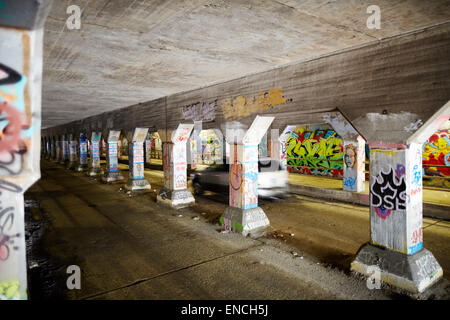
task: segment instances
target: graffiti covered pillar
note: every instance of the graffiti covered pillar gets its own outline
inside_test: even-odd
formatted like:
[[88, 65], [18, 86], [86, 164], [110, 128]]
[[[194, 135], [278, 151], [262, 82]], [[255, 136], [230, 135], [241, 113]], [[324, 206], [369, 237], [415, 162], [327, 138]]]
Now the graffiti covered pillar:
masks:
[[88, 139], [87, 134], [83, 133], [79, 133], [79, 163], [77, 167], [76, 166], [76, 171], [80, 172], [87, 171], [88, 169], [88, 160], [87, 155], [88, 147], [87, 143]]
[[61, 139], [62, 147], [62, 157], [60, 161], [60, 164], [62, 164], [66, 165], [69, 161], [69, 135], [67, 134], [63, 134]]
[[54, 161], [55, 160], [57, 156], [56, 149], [56, 139], [53, 135], [50, 139], [51, 145], [51, 149], [50, 160]]
[[257, 116], [253, 123], [242, 138], [240, 133], [230, 128], [226, 128], [226, 139], [230, 146], [230, 151], [229, 160], [230, 164], [229, 181], [229, 207], [226, 208], [220, 219], [221, 224], [228, 230], [241, 233], [245, 236], [249, 234], [256, 234], [268, 227], [270, 223], [265, 213], [258, 205], [258, 145], [275, 117], [261, 117]]
[[[423, 248], [422, 221], [422, 146], [418, 144], [412, 144], [405, 149], [383, 148], [370, 148], [370, 210], [371, 242], [361, 248], [355, 260], [352, 264], [352, 269], [363, 274], [368, 274], [367, 268], [372, 265], [377, 265], [377, 261], [382, 261], [381, 280], [412, 292], [421, 292], [442, 276], [442, 269], [431, 253]], [[386, 248], [390, 250], [381, 249]]]
[[108, 183], [113, 182], [121, 181], [124, 179], [118, 168], [118, 141], [120, 134], [120, 130], [110, 130], [108, 136], [106, 150], [106, 170], [105, 174], [102, 178], [103, 181]]
[[51, 146], [52, 148], [51, 141], [51, 137], [47, 136], [46, 139], [46, 154], [45, 158], [46, 160], [50, 160], [51, 158], [52, 151]]
[[91, 176], [103, 175], [103, 170], [100, 164], [100, 150], [101, 132], [92, 132], [91, 136], [90, 153], [90, 164], [91, 166], [88, 175]]
[[[372, 275], [375, 266], [379, 269], [380, 280], [413, 293], [421, 293], [438, 281], [443, 275], [443, 270], [431, 252], [424, 248], [423, 243], [422, 223], [423, 211], [423, 193], [422, 148], [424, 143], [442, 123], [450, 117], [450, 101], [430, 118], [426, 123], [415, 129], [414, 133], [400, 142], [369, 141], [370, 157], [370, 230], [371, 241], [361, 247], [351, 265], [351, 269], [367, 276]], [[405, 131], [410, 133], [409, 126], [405, 126]]]
[[58, 135], [54, 138], [56, 138], [55, 145], [55, 156], [54, 161], [59, 163], [61, 161], [62, 157], [62, 148], [61, 150], [62, 145], [61, 141], [61, 137], [62, 136]]
[[364, 183], [365, 179], [365, 140], [355, 129], [352, 124], [347, 121], [340, 112], [330, 112], [323, 116], [323, 120], [329, 124], [343, 140], [343, 190], [355, 192], [360, 192], [364, 191], [365, 185]]
[[21, 299], [27, 299], [27, 269], [24, 218], [24, 192], [35, 182], [40, 178], [40, 162], [41, 96], [43, 25], [49, 10], [49, 2], [9, 1], [2, 5], [2, 15], [0, 15], [0, 113], [2, 122], [0, 140], [0, 300]]
[[77, 141], [75, 140], [75, 136], [74, 134], [70, 134], [68, 135], [69, 155], [69, 160], [66, 166], [67, 169], [71, 170], [75, 170], [77, 163]]
[[148, 165], [152, 164], [151, 163], [151, 150], [152, 152], [151, 143], [152, 135], [149, 131], [148, 133], [145, 140], [145, 163]]
[[295, 130], [296, 125], [288, 125], [283, 131], [281, 135], [279, 136], [278, 141], [275, 141], [275, 139], [272, 139], [272, 143], [271, 150], [272, 157], [276, 157], [276, 155], [278, 155], [278, 159], [280, 164], [280, 166], [283, 170], [287, 170], [287, 141], [290, 136], [291, 132]]
[[156, 202], [166, 204], [174, 208], [183, 208], [194, 204], [195, 200], [191, 193], [187, 188], [187, 141], [188, 141], [194, 126], [193, 124], [179, 124], [178, 128], [173, 133], [171, 142], [167, 141], [167, 136], [163, 145], [163, 157], [164, 179], [164, 187], [159, 191]]
[[129, 144], [129, 178], [126, 183], [125, 188], [132, 191], [143, 190], [150, 190], [151, 188], [150, 184], [144, 176], [144, 144], [149, 128], [136, 128], [134, 132], [132, 140]]
[[344, 160], [343, 171], [343, 190], [356, 192], [360, 192], [364, 191], [365, 187], [365, 140], [359, 135], [355, 141], [350, 141], [344, 140], [344, 145], [343, 147], [344, 151], [343, 162]]

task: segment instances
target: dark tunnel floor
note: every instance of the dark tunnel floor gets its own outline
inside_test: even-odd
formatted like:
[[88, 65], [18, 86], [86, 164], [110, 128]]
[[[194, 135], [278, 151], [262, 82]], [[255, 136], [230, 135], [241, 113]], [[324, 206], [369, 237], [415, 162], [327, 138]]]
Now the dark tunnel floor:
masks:
[[[162, 171], [146, 170], [146, 176], [152, 185], [152, 192], [127, 194], [121, 184], [108, 185], [100, 183], [84, 174], [67, 171], [61, 165], [42, 161], [42, 177], [25, 195], [29, 205], [26, 209], [30, 296], [31, 300], [44, 299], [401, 299], [408, 298], [385, 287], [380, 290], [368, 290], [365, 279], [349, 272], [348, 265], [359, 246], [369, 239], [369, 231], [365, 228], [368, 218], [363, 213], [367, 208], [345, 204], [329, 203], [306, 197], [292, 196], [282, 201], [263, 200], [260, 204], [271, 220], [271, 228], [266, 236], [257, 239], [245, 238], [240, 235], [221, 233], [217, 220], [228, 202], [222, 195], [211, 193], [197, 199], [196, 206], [176, 211], [155, 203], [156, 191], [162, 186]], [[424, 221], [425, 233], [425, 246], [434, 253], [447, 275], [448, 243], [439, 243], [449, 235], [448, 227], [441, 221]], [[66, 285], [68, 265], [79, 265], [82, 273], [81, 290], [67, 290]], [[447, 281], [441, 281], [424, 298], [450, 299], [450, 288]], [[436, 232], [427, 237], [426, 229], [439, 226]], [[319, 215], [328, 209], [327, 219]], [[126, 179], [129, 173], [121, 168]], [[182, 217], [173, 216], [177, 211]], [[355, 221], [350, 226], [348, 219]]]

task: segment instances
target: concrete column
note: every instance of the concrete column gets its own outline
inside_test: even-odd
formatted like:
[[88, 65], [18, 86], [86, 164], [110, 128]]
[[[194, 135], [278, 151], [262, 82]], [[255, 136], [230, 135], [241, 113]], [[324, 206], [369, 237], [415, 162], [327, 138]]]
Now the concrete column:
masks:
[[55, 161], [57, 157], [56, 146], [56, 139], [53, 135], [51, 138], [51, 155], [50, 160]]
[[157, 202], [165, 204], [177, 209], [193, 205], [195, 200], [191, 193], [187, 188], [187, 148], [186, 144], [191, 134], [194, 124], [180, 124], [177, 129], [173, 133], [171, 142], [166, 140], [163, 144], [163, 157], [164, 179], [164, 186], [159, 192], [157, 196]]
[[355, 192], [360, 192], [364, 191], [365, 185], [364, 186], [365, 176], [364, 172], [365, 166], [364, 162], [365, 160], [365, 141], [363, 137], [361, 137], [352, 124], [347, 121], [340, 112], [332, 112], [323, 116], [323, 120], [332, 126], [332, 127], [343, 140], [343, 154], [344, 152], [343, 161], [343, 190]]
[[228, 230], [238, 232], [245, 236], [249, 234], [258, 234], [264, 231], [270, 224], [269, 220], [264, 212], [258, 205], [258, 145], [274, 119], [273, 117], [261, 117], [257, 116], [253, 123], [242, 138], [239, 132], [228, 127], [226, 131], [226, 139], [230, 146], [230, 150], [229, 159], [230, 163], [229, 182], [229, 207], [226, 208], [220, 219], [221, 224]]
[[61, 136], [56, 136], [55, 147], [55, 156], [54, 161], [59, 163], [61, 161], [62, 157], [62, 149]]
[[79, 138], [79, 163], [77, 167], [76, 166], [76, 171], [80, 172], [87, 171], [88, 169], [88, 160], [87, 156], [88, 146], [87, 142], [88, 140], [87, 135], [84, 133], [80, 133]]
[[41, 137], [41, 150], [40, 155], [42, 159], [45, 159], [46, 157], [46, 137]]
[[144, 176], [144, 143], [148, 132], [148, 128], [136, 128], [134, 132], [132, 140], [129, 143], [129, 178], [126, 183], [125, 188], [132, 191], [145, 190], [150, 190], [151, 186], [147, 179]]
[[46, 147], [45, 145], [46, 150], [46, 154], [45, 159], [50, 160], [52, 156], [52, 144], [51, 137], [46, 137]]
[[71, 170], [75, 170], [75, 169], [77, 165], [77, 140], [76, 142], [75, 137], [73, 134], [69, 134], [68, 136], [69, 140], [68, 139], [69, 145], [69, 160], [66, 166], [67, 169]]
[[92, 176], [103, 175], [104, 172], [100, 164], [100, 148], [101, 132], [92, 132], [91, 136], [90, 155], [90, 169], [88, 173], [89, 176]]
[[124, 178], [120, 172], [118, 168], [118, 141], [120, 134], [120, 130], [110, 130], [108, 136], [106, 150], [106, 172], [102, 179], [103, 181], [108, 183], [122, 181]]
[[273, 157], [278, 154], [280, 166], [283, 170], [287, 170], [287, 141], [292, 131], [295, 130], [296, 125], [288, 125], [283, 131], [281, 135], [280, 135], [278, 139], [279, 143], [277, 144], [275, 139], [272, 139], [272, 149], [273, 153], [272, 157]]
[[151, 164], [151, 134], [149, 133], [146, 138], [145, 143], [145, 163], [149, 165]]
[[42, 68], [43, 27], [49, 10], [44, 9], [49, 5], [49, 1], [32, 2], [23, 0], [7, 1], [7, 6], [2, 6], [0, 17], [0, 36], [2, 49], [0, 53], [0, 107], [3, 121], [8, 125], [1, 127], [0, 152], [0, 300], [27, 299], [27, 269], [24, 218], [24, 192], [40, 178], [40, 165], [41, 117], [41, 90]]
[[67, 134], [63, 134], [61, 139], [62, 149], [62, 156], [60, 160], [60, 164], [67, 164], [69, 161], [69, 142], [68, 138], [69, 138]]
[[344, 153], [344, 160], [343, 181], [343, 189], [347, 191], [360, 192], [364, 191], [365, 187], [364, 180], [365, 182], [365, 140], [359, 135], [356, 141], [350, 141], [344, 140], [344, 147], [343, 145]]
[[396, 148], [385, 146], [370, 147], [370, 211], [371, 241], [361, 248], [351, 266], [352, 270], [368, 275], [372, 272], [369, 267], [377, 266], [380, 270], [381, 280], [390, 284], [415, 293], [423, 291], [442, 277], [443, 271], [431, 252], [423, 248], [422, 227], [422, 146], [416, 142], [402, 148]]

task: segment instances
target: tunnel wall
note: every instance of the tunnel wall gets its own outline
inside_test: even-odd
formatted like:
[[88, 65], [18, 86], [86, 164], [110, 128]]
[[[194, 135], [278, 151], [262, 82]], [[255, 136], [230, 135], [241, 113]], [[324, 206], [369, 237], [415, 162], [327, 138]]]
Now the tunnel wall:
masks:
[[[367, 141], [387, 141], [404, 143], [419, 127], [450, 99], [450, 58], [450, 22], [382, 40], [377, 40], [367, 44], [255, 74], [211, 86], [176, 94], [102, 114], [44, 130], [44, 134], [54, 135], [60, 132], [115, 128], [131, 131], [136, 127], [149, 127], [150, 131], [175, 129], [180, 122], [203, 121], [203, 128], [219, 128], [227, 121], [238, 121], [249, 126], [256, 115], [276, 116], [272, 126], [281, 130], [290, 123], [302, 124], [323, 122], [324, 115], [332, 111], [340, 111]], [[399, 128], [393, 129], [392, 122]], [[403, 128], [405, 122], [408, 126]]]

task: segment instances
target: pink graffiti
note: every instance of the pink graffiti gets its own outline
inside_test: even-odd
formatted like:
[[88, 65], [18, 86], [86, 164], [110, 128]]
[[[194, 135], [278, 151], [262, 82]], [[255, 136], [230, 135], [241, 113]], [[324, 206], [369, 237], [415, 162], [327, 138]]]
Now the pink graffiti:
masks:
[[18, 151], [23, 144], [20, 138], [21, 130], [24, 129], [22, 118], [22, 114], [17, 110], [11, 106], [7, 102], [3, 102], [0, 106], [0, 121], [5, 121], [8, 123], [4, 127], [2, 132], [0, 132], [0, 154], [4, 152]]

